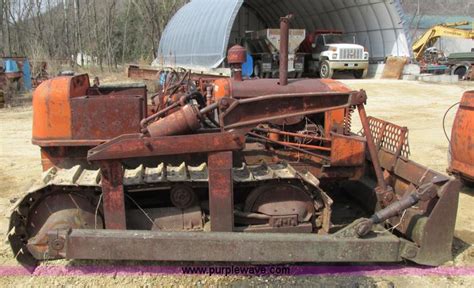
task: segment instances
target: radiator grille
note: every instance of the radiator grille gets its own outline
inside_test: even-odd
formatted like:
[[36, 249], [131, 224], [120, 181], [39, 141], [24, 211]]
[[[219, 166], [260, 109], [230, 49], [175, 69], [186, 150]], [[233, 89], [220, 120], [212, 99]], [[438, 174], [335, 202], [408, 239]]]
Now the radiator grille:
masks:
[[363, 49], [353, 48], [341, 48], [340, 51], [340, 59], [343, 60], [363, 60], [363, 56], [364, 52]]

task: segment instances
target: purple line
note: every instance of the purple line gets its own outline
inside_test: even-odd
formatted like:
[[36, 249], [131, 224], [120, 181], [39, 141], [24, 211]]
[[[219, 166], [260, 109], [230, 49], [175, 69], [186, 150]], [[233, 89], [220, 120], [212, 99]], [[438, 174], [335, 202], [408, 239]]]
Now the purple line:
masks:
[[[251, 276], [255, 275], [262, 276], [280, 275], [299, 276], [396, 276], [437, 276], [441, 277], [452, 276], [474, 276], [474, 267], [440, 267], [434, 268], [416, 267], [396, 266], [246, 266], [220, 265], [218, 266], [187, 266], [205, 269], [212, 267], [216, 269], [219, 267], [238, 267], [239, 271], [253, 267], [258, 273], [230, 273], [227, 275], [234, 275]], [[25, 268], [18, 266], [0, 266], [0, 276], [90, 276], [118, 276], [175, 275], [208, 275], [208, 272], [195, 273], [184, 274], [182, 266], [41, 266], [36, 268], [32, 274]], [[277, 269], [287, 267], [291, 270], [289, 274], [281, 274], [271, 273], [269, 269], [273, 268]], [[220, 273], [213, 273], [213, 275], [224, 275], [223, 271]], [[263, 274], [261, 268], [265, 268], [266, 272]]]
[[296, 275], [327, 275], [356, 276], [435, 276], [474, 276], [474, 267], [417, 267], [393, 266], [342, 266], [338, 267], [330, 266], [322, 267], [316, 266], [306, 267], [292, 267]]

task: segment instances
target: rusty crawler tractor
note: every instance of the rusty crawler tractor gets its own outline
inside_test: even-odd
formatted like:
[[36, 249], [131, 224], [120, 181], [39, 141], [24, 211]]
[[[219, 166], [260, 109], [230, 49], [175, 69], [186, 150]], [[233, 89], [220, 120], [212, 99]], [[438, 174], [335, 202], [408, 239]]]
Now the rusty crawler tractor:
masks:
[[[408, 159], [408, 129], [366, 115], [364, 104], [367, 99], [364, 91], [354, 92], [334, 80], [287, 80], [287, 57], [282, 56], [280, 78], [242, 81], [241, 66], [246, 59], [243, 47], [233, 47], [227, 56], [235, 74], [232, 79], [195, 78], [188, 72], [167, 81], [162, 92], [153, 96], [154, 108], [148, 110], [145, 87], [90, 87], [87, 75], [57, 78], [46, 81], [36, 90], [33, 101], [34, 109], [33, 143], [41, 147], [44, 172], [43, 185], [33, 189], [18, 201], [11, 216], [9, 240], [16, 259], [26, 265], [35, 265], [37, 261], [57, 258], [127, 260], [259, 262], [394, 262], [408, 260], [427, 265], [439, 265], [450, 259], [460, 183], [452, 178], [439, 174]], [[362, 136], [351, 132], [351, 115], [357, 110], [365, 131]], [[282, 31], [288, 30], [288, 18], [282, 18]]]
[[460, 178], [469, 186], [474, 186], [474, 149], [471, 148], [474, 146], [474, 91], [468, 91], [463, 96], [459, 106], [453, 126], [450, 147], [450, 160], [448, 172]]

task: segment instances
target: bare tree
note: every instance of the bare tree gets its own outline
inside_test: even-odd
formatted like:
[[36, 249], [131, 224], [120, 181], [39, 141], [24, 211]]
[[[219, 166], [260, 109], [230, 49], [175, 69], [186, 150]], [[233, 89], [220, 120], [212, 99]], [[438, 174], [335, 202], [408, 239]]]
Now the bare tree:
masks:
[[127, 48], [127, 41], [128, 25], [130, 21], [129, 17], [131, 8], [132, 5], [131, 0], [128, 0], [127, 7], [126, 17], [125, 18], [123, 32], [122, 50], [121, 61], [123, 63], [125, 63], [125, 55]]
[[133, 0], [133, 2], [137, 8], [141, 15], [149, 24], [149, 28], [146, 34], [151, 44], [152, 53], [155, 59], [157, 51], [159, 40], [164, 30], [165, 26], [169, 21], [178, 8], [185, 4], [188, 1], [180, 0]]
[[82, 37], [82, 29], [83, 31], [82, 21], [80, 0], [75, 0], [75, 4], [74, 6], [76, 21], [75, 25], [76, 31], [76, 42], [78, 43], [77, 47], [78, 51], [79, 49], [81, 66], [84, 66], [84, 53]]
[[0, 55], [3, 55], [5, 50], [5, 48], [4, 46], [6, 41], [2, 39], [4, 39], [4, 20], [3, 22], [4, 16], [4, 0], [0, 0], [0, 39], [2, 40], [0, 44]]
[[80, 64], [85, 65], [91, 60], [97, 62], [100, 66], [117, 67], [117, 65], [144, 59], [151, 62], [156, 55], [159, 42], [162, 33], [167, 23], [173, 15], [187, 0], [0, 0], [0, 53], [20, 54], [32, 57], [43, 55], [52, 59], [67, 59], [72, 60], [81, 54]]

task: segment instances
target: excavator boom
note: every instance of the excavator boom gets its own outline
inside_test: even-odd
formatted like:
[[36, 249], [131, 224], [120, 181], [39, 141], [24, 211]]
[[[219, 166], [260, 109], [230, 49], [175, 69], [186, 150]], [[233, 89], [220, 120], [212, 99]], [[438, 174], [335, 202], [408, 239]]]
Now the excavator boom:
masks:
[[448, 37], [470, 39], [474, 39], [474, 30], [467, 30], [455, 27], [463, 26], [472, 24], [469, 22], [457, 22], [455, 23], [451, 23], [439, 24], [433, 27], [427, 31], [413, 44], [412, 49], [414, 53], [415, 59], [418, 61], [422, 60], [424, 54], [427, 49], [432, 46], [437, 42], [440, 37]]

